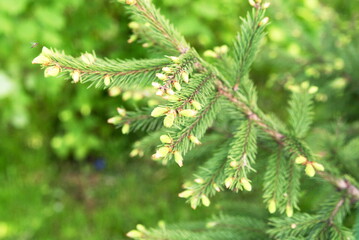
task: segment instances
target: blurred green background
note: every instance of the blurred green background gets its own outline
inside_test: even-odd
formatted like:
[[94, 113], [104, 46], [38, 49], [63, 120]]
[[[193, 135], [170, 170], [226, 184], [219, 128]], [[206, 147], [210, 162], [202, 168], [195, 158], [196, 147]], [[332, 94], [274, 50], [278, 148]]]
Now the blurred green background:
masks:
[[[44, 0], [0, 0], [0, 239], [80, 240], [125, 239], [124, 234], [138, 223], [153, 226], [160, 220], [175, 222], [201, 219], [225, 210], [224, 197], [219, 197], [212, 208], [193, 211], [177, 195], [185, 178], [191, 177], [193, 168], [161, 167], [147, 158], [129, 158], [130, 145], [146, 133], [141, 133], [124, 136], [105, 121], [115, 114], [118, 106], [133, 108], [145, 103], [135, 98], [123, 102], [124, 93], [113, 97], [106, 91], [71, 84], [59, 78], [43, 78], [43, 71], [30, 63], [40, 52], [42, 46], [58, 48], [76, 56], [94, 50], [98, 57], [121, 58], [148, 58], [152, 54], [136, 43], [130, 45], [126, 42], [131, 33], [128, 27], [128, 17], [123, 6], [111, 0], [64, 0], [60, 1]], [[316, 95], [316, 125], [343, 122], [353, 129], [358, 129], [359, 72], [355, 69], [359, 66], [359, 4], [355, 1], [329, 0], [299, 0], [295, 1], [274, 1], [267, 13], [271, 20], [267, 37], [251, 74], [258, 87], [261, 107], [284, 118], [287, 97], [290, 90], [307, 81], [320, 88]], [[201, 54], [206, 50], [225, 44], [230, 46], [239, 28], [240, 21], [239, 16], [244, 16], [249, 7], [247, 0], [164, 0], [154, 2], [188, 40]], [[235, 199], [239, 196], [229, 193], [226, 198]], [[36, 42], [40, 45], [31, 49], [31, 42]]]

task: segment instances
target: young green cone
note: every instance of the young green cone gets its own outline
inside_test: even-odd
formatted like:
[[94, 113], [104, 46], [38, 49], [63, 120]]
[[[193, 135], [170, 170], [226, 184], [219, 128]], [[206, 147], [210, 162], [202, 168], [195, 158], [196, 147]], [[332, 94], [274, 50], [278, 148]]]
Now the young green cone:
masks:
[[128, 134], [130, 130], [130, 124], [127, 123], [123, 125], [122, 129], [122, 133], [124, 134]]
[[168, 143], [166, 144], [172, 143], [172, 138], [167, 135], [161, 135], [160, 137], [160, 141], [163, 143]]
[[176, 115], [174, 111], [170, 111], [166, 116], [164, 119], [164, 123], [163, 121], [165, 127], [167, 128], [171, 128], [173, 126], [175, 118]]
[[61, 70], [60, 67], [56, 66], [52, 66], [47, 68], [46, 68], [44, 73], [45, 77], [55, 77], [59, 74]]
[[276, 201], [274, 199], [270, 199], [272, 200], [269, 200], [268, 205], [268, 211], [272, 214], [276, 212]]
[[293, 207], [289, 204], [287, 204], [286, 207], [286, 214], [288, 217], [292, 217], [293, 215]]
[[241, 178], [241, 179], [240, 181], [243, 187], [246, 191], [251, 191], [252, 189], [252, 187], [248, 179], [246, 178]]
[[185, 110], [182, 110], [178, 113], [182, 116], [187, 117], [195, 117], [197, 113], [197, 111], [190, 109], [183, 109]]
[[169, 111], [169, 109], [164, 107], [157, 107], [151, 112], [151, 116], [154, 117], [159, 117], [163, 115]]
[[311, 177], [315, 176], [315, 170], [312, 164], [310, 163], [309, 162], [306, 166], [305, 171], [308, 176]]
[[71, 75], [72, 75], [72, 80], [73, 78], [74, 83], [76, 83], [80, 81], [80, 74], [81, 74], [79, 70], [74, 70]]
[[176, 151], [174, 153], [175, 162], [181, 167], [183, 166], [183, 158], [180, 152]]
[[208, 207], [210, 205], [210, 201], [208, 197], [206, 195], [202, 195], [201, 197], [201, 201], [204, 206]]

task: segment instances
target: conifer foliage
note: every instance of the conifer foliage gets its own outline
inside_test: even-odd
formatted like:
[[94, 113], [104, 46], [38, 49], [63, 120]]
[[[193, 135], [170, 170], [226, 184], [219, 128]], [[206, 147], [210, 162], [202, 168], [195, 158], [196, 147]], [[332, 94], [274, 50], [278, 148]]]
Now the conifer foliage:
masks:
[[[343, 220], [350, 212], [351, 207], [359, 200], [359, 191], [354, 180], [348, 177], [342, 177], [340, 172], [333, 172], [324, 168], [304, 140], [312, 124], [312, 94], [317, 90], [308, 84], [304, 84], [293, 93], [290, 99], [288, 111], [289, 117], [287, 126], [272, 116], [264, 114], [257, 104], [257, 93], [254, 85], [248, 74], [265, 34], [265, 30], [269, 20], [265, 15], [270, 3], [257, 0], [249, 0], [250, 4], [253, 8], [242, 21], [242, 26], [231, 49], [224, 47], [219, 51], [206, 53], [217, 58], [220, 51], [222, 60], [215, 66], [203, 60], [200, 56], [162, 15], [149, 0], [128, 0], [119, 2], [125, 3], [134, 21], [130, 25], [134, 33], [128, 42], [141, 41], [145, 47], [151, 47], [164, 57], [156, 59], [126, 60], [112, 60], [99, 58], [93, 53], [86, 53], [77, 58], [67, 55], [63, 52], [44, 47], [41, 54], [33, 60], [33, 64], [40, 64], [44, 69], [46, 77], [59, 75], [76, 83], [87, 83], [91, 86], [102, 88], [120, 87], [124, 89], [151, 88], [154, 98], [161, 99], [158, 106], [131, 112], [118, 108], [118, 115], [108, 119], [110, 123], [122, 128], [122, 132], [126, 134], [132, 131], [143, 130], [154, 133], [135, 144], [131, 156], [141, 156], [156, 143], [156, 150], [152, 154], [152, 159], [163, 164], [175, 163], [181, 167], [186, 165], [186, 155], [192, 149], [203, 148], [202, 143], [219, 129], [213, 126], [222, 123], [234, 130], [224, 139], [219, 137], [217, 148], [213, 150], [212, 156], [196, 171], [193, 181], [185, 184], [185, 190], [178, 195], [188, 200], [190, 206], [194, 209], [201, 205], [209, 206], [214, 195], [227, 189], [234, 192], [245, 191], [249, 192], [258, 187], [252, 184], [251, 178], [258, 175], [263, 178], [263, 198], [269, 212], [278, 214], [266, 224], [267, 220], [244, 216], [220, 216], [207, 222], [193, 224], [186, 226], [161, 226], [156, 229], [148, 229], [141, 225], [127, 234], [129, 238], [140, 239], [319, 239], [354, 239], [352, 231], [343, 224]], [[301, 188], [300, 184], [303, 173], [310, 177], [317, 175], [323, 180], [333, 185], [332, 197], [313, 214], [299, 213], [298, 205]], [[272, 154], [266, 158], [257, 158], [257, 152], [261, 151], [259, 141], [272, 145]], [[266, 172], [257, 172], [255, 163], [259, 161], [266, 161]]]

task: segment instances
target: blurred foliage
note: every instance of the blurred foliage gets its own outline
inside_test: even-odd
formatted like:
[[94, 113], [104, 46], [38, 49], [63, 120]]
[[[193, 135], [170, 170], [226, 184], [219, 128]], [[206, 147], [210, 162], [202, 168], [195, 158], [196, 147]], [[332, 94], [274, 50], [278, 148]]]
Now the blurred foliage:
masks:
[[[106, 119], [115, 114], [115, 107], [124, 105], [128, 108], [134, 108], [148, 103], [133, 99], [125, 103], [122, 99], [127, 94], [111, 97], [104, 91], [73, 86], [60, 79], [43, 77], [41, 72], [31, 65], [31, 60], [38, 55], [42, 46], [54, 47], [75, 55], [95, 50], [97, 55], [112, 58], [139, 58], [148, 56], [148, 52], [138, 44], [126, 44], [130, 33], [127, 16], [122, 6], [114, 1], [64, 0], [60, 1], [40, 0], [0, 0], [0, 182], [0, 239], [119, 239], [139, 221], [151, 226], [161, 219], [174, 222], [198, 219], [211, 213], [206, 209], [191, 211], [177, 196], [183, 175], [189, 174], [190, 170], [165, 169], [145, 159], [129, 160], [128, 155], [130, 143], [135, 141], [138, 136], [123, 136], [106, 123]], [[343, 128], [330, 125], [328, 121], [340, 122], [339, 126], [344, 124], [347, 132], [358, 132], [358, 127], [359, 73], [356, 68], [359, 64], [359, 5], [354, 1], [328, 0], [324, 1], [310, 0], [288, 1], [273, 1], [268, 13], [271, 22], [265, 44], [251, 74], [259, 89], [261, 105], [266, 110], [278, 113], [282, 118], [286, 118], [283, 103], [289, 92], [307, 81], [319, 88], [316, 94], [316, 127], [329, 128], [326, 133]], [[239, 0], [180, 0], [156, 0], [156, 4], [161, 10], [200, 52], [225, 44], [231, 46], [240, 24], [239, 16], [243, 16], [249, 8], [247, 1]], [[312, 137], [310, 142], [318, 144], [318, 138]], [[38, 43], [37, 47], [32, 48], [32, 42]], [[342, 142], [351, 142], [349, 136]], [[234, 208], [230, 203], [225, 209]], [[304, 202], [304, 206], [312, 204]]]

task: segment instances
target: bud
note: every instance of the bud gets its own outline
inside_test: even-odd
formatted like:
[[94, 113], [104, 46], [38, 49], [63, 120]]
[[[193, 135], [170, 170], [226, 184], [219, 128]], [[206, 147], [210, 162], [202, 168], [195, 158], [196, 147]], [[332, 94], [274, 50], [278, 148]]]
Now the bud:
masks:
[[182, 192], [177, 195], [181, 198], [186, 198], [190, 197], [193, 193], [193, 191], [191, 190], [186, 190]]
[[315, 170], [312, 164], [310, 163], [309, 162], [306, 166], [305, 170], [306, 174], [310, 177], [313, 177], [315, 174]]
[[183, 109], [185, 110], [182, 110], [178, 113], [182, 116], [187, 117], [195, 117], [197, 113], [197, 111], [190, 109]]
[[114, 124], [115, 125], [120, 123], [122, 119], [122, 118], [118, 116], [110, 118], [106, 121], [110, 124]]
[[135, 101], [139, 101], [143, 99], [144, 97], [143, 93], [139, 92], [134, 92], [133, 94], [133, 98]]
[[303, 164], [307, 162], [308, 161], [307, 158], [301, 155], [299, 156], [295, 159], [295, 163], [298, 164]]
[[196, 209], [198, 204], [199, 204], [199, 200], [198, 197], [193, 197], [195, 198], [191, 198], [190, 202], [191, 208], [195, 210]]
[[46, 68], [44, 73], [45, 77], [48, 77], [53, 76], [53, 77], [57, 76], [60, 72], [61, 68], [60, 70], [60, 67], [56, 66], [51, 66], [53, 67], [48, 67]]
[[255, 1], [253, 0], [249, 0], [249, 3], [252, 7], [256, 7], [257, 5]]
[[209, 222], [206, 224], [206, 228], [214, 228], [217, 224], [218, 226], [218, 222], [212, 221], [213, 222]]
[[122, 129], [122, 133], [124, 134], [128, 134], [130, 130], [130, 124], [127, 123], [123, 125]]
[[162, 157], [166, 157], [171, 150], [168, 146], [164, 147], [160, 147], [158, 150], [158, 152]]
[[108, 90], [109, 94], [109, 96], [114, 97], [115, 97], [121, 94], [121, 88], [119, 87], [113, 87]]
[[164, 230], [166, 228], [166, 224], [165, 221], [161, 220], [159, 221], [158, 222], [158, 227], [162, 230]]
[[223, 55], [228, 53], [229, 49], [227, 45], [223, 45], [219, 47], [219, 53]]
[[122, 98], [125, 102], [126, 101], [132, 98], [132, 92], [128, 91], [127, 91], [123, 93]]
[[46, 65], [50, 63], [51, 63], [51, 59], [45, 56], [41, 55], [37, 56], [37, 57], [33, 59], [32, 64], [41, 64]]
[[148, 230], [145, 228], [146, 227], [141, 224], [137, 224], [136, 227], [137, 230], [141, 232], [144, 232]]
[[293, 215], [293, 207], [291, 205], [287, 204], [286, 207], [286, 214], [288, 217], [292, 217]]
[[319, 88], [316, 86], [311, 86], [308, 91], [309, 94], [313, 94], [317, 93], [317, 92]]
[[166, 91], [167, 94], [171, 95], [175, 95], [175, 93], [171, 88], [167, 88]]
[[152, 45], [153, 47], [153, 43], [151, 43], [145, 42], [147, 43], [143, 43], [142, 46], [142, 47], [147, 48], [151, 47]]
[[164, 123], [163, 121], [165, 127], [170, 128], [173, 126], [175, 118], [176, 115], [174, 111], [170, 111], [166, 116], [164, 119]]
[[304, 89], [308, 89], [310, 85], [309, 81], [305, 81], [301, 83], [301, 87]]
[[182, 78], [184, 82], [188, 83], [189, 81], [189, 73], [185, 71], [183, 72], [181, 72], [181, 78]]
[[76, 83], [80, 81], [80, 71], [78, 70], [74, 70], [71, 74], [72, 78], [75, 84]]
[[151, 116], [154, 117], [159, 117], [163, 115], [169, 111], [169, 109], [164, 107], [157, 107], [151, 112]]
[[163, 86], [157, 82], [152, 82], [152, 86], [157, 89], [161, 88]]
[[135, 0], [126, 0], [126, 4], [130, 5], [134, 5], [138, 2]]
[[104, 80], [104, 82], [105, 86], [109, 86], [111, 83], [111, 79], [109, 75], [105, 75]]
[[174, 80], [173, 85], [177, 91], [180, 91], [181, 90], [181, 86], [179, 82], [175, 81]]
[[174, 153], [175, 162], [181, 167], [183, 166], [183, 158], [180, 152], [176, 151]]
[[272, 214], [276, 212], [276, 201], [274, 199], [270, 199], [272, 200], [269, 200], [268, 205], [268, 211]]
[[130, 152], [129, 156], [130, 154], [130, 157], [134, 157], [138, 155], [139, 155], [139, 150], [138, 149], [134, 149]]
[[265, 9], [269, 8], [270, 4], [270, 2], [266, 2], [262, 4], [262, 9]]
[[312, 163], [312, 164], [315, 169], [315, 170], [320, 171], [324, 171], [325, 169], [323, 165], [319, 163], [315, 162]]
[[133, 29], [137, 29], [140, 28], [140, 24], [136, 22], [131, 22], [128, 24], [129, 28]]
[[42, 54], [47, 55], [52, 55], [53, 53], [53, 51], [44, 46], [42, 49]]
[[156, 73], [156, 77], [161, 80], [164, 81], [168, 79], [168, 76], [162, 73]]
[[233, 185], [234, 178], [232, 177], [228, 177], [225, 181], [225, 185], [228, 189], [229, 188]]
[[169, 95], [165, 96], [162, 98], [171, 102], [175, 102], [179, 101], [179, 97], [178, 97], [174, 95]]
[[133, 33], [127, 41], [129, 44], [133, 43], [134, 42], [138, 39], [138, 35], [134, 34]]
[[212, 50], [207, 50], [202, 54], [206, 57], [217, 58], [218, 56], [219, 55]]
[[156, 92], [157, 97], [158, 96], [162, 96], [164, 93], [164, 91], [160, 89], [157, 91]]
[[160, 137], [160, 141], [163, 143], [169, 143], [167, 144], [172, 143], [172, 138], [167, 135], [161, 135]]
[[132, 230], [126, 234], [127, 237], [132, 238], [139, 238], [143, 237], [143, 233], [139, 232], [141, 231], [136, 230]]
[[201, 178], [197, 178], [193, 181], [199, 184], [203, 184], [205, 181]]
[[261, 26], [262, 26], [268, 23], [269, 22], [269, 18], [267, 17], [264, 18], [260, 21], [258, 25]]
[[204, 206], [208, 207], [210, 205], [210, 201], [208, 197], [206, 195], [202, 195], [201, 197], [201, 201]]
[[197, 110], [201, 110], [202, 108], [201, 104], [197, 101], [193, 100], [194, 101], [191, 101], [192, 106]]
[[172, 73], [172, 69], [168, 67], [163, 67], [162, 70], [163, 72], [168, 73]]
[[246, 191], [251, 191], [252, 189], [252, 187], [248, 179], [246, 178], [241, 178], [241, 179], [240, 181], [243, 187]]
[[95, 57], [92, 54], [88, 53], [84, 53], [86, 54], [82, 54], [80, 58], [81, 58], [82, 61], [88, 65], [92, 65], [95, 61]]
[[222, 191], [221, 190], [217, 184], [216, 183], [212, 183], [214, 184], [212, 185], [214, 189], [218, 192]]
[[151, 156], [151, 157], [153, 160], [157, 160], [163, 157], [157, 152], [156, 153]]
[[230, 166], [233, 168], [237, 168], [239, 166], [239, 162], [235, 160], [234, 160], [230, 162]]
[[189, 138], [191, 142], [197, 145], [200, 145], [201, 143], [198, 139], [198, 138], [193, 135], [190, 135]]
[[122, 108], [119, 108], [118, 106], [117, 110], [118, 114], [124, 117], [125, 115], [126, 117], [126, 110]]
[[177, 57], [171, 56], [167, 57], [170, 58], [175, 64], [179, 64], [181, 62], [179, 58]]

